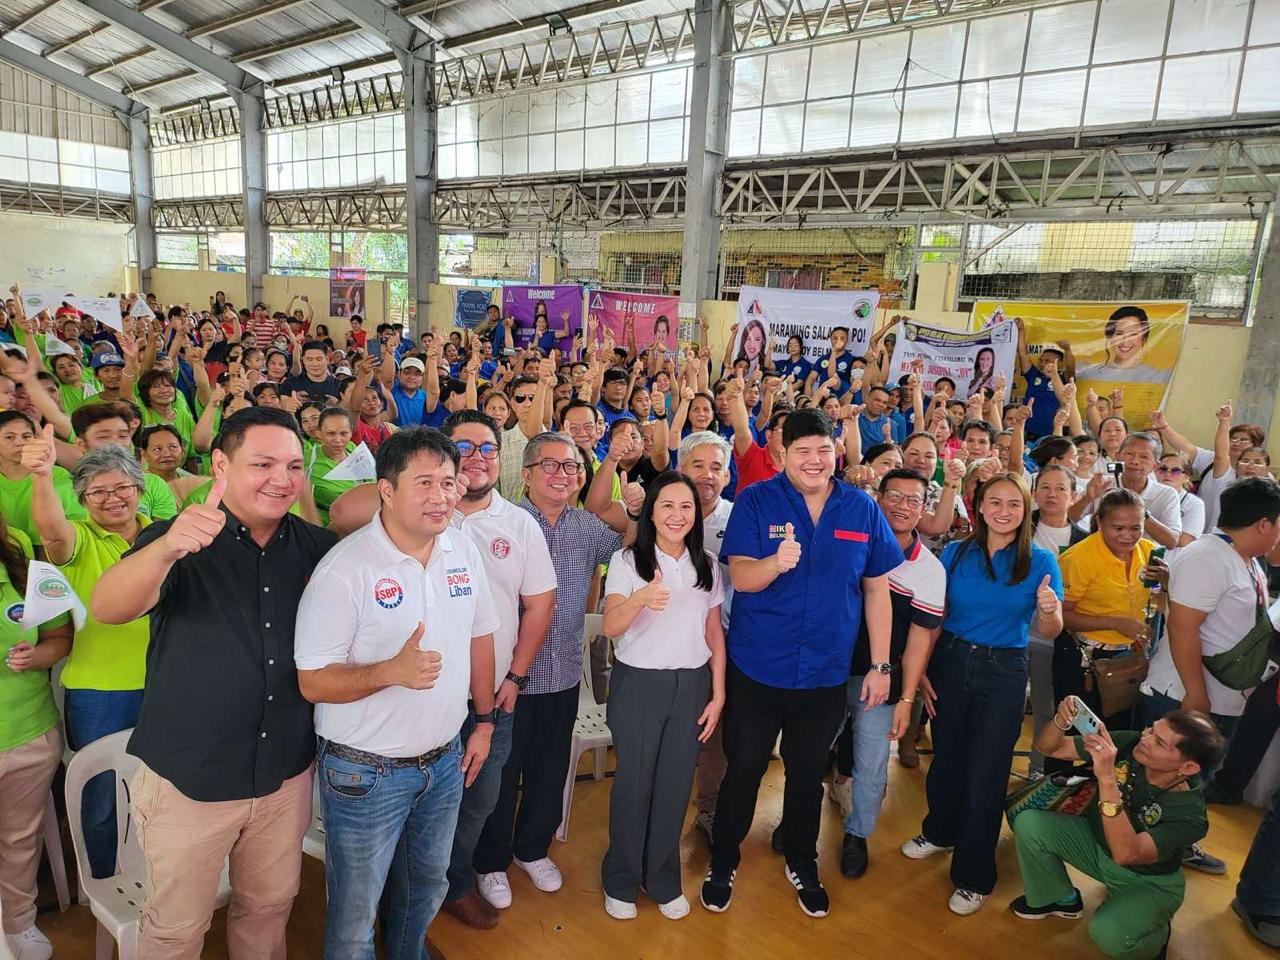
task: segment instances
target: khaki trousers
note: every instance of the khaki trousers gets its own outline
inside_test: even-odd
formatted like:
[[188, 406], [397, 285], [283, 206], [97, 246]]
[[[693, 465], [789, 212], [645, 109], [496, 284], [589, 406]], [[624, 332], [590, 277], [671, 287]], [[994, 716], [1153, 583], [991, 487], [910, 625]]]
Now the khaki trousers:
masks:
[[131, 783], [132, 808], [148, 870], [151, 894], [142, 911], [139, 926], [139, 956], [145, 960], [198, 960], [211, 921], [220, 873], [229, 857], [232, 894], [228, 916], [228, 948], [232, 960], [283, 960], [286, 955], [286, 925], [299, 888], [303, 837], [312, 819], [311, 769], [284, 782], [277, 792], [256, 799], [201, 803], [187, 798], [173, 785], [142, 763]]
[[44, 811], [50, 786], [62, 756], [62, 739], [55, 725], [48, 731], [19, 746], [0, 752], [0, 911], [3, 915], [3, 933], [19, 934], [34, 925], [36, 916], [37, 874], [43, 837]]

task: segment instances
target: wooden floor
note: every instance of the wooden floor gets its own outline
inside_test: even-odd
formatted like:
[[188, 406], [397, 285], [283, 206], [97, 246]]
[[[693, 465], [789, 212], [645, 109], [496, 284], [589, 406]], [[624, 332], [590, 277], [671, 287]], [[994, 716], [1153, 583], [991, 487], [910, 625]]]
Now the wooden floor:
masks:
[[[685, 891], [694, 907], [689, 918], [667, 921], [652, 903], [642, 900], [636, 921], [618, 922], [604, 914], [598, 868], [606, 846], [609, 780], [577, 784], [569, 843], [554, 842], [551, 854], [565, 875], [564, 889], [552, 895], [537, 892], [519, 870], [511, 868], [514, 903], [494, 931], [473, 931], [442, 915], [431, 928], [432, 957], [454, 960], [558, 960], [604, 956], [617, 960], [687, 957], [763, 960], [879, 960], [901, 957], [924, 960], [1036, 960], [1101, 957], [1087, 937], [1086, 920], [1021, 921], [1006, 906], [1021, 890], [1012, 838], [1006, 830], [997, 854], [1001, 880], [980, 913], [962, 918], [949, 913], [946, 857], [916, 863], [898, 852], [900, 842], [918, 831], [923, 809], [924, 768], [906, 771], [891, 759], [889, 790], [879, 823], [869, 843], [871, 866], [860, 881], [844, 880], [837, 869], [841, 830], [837, 808], [825, 802], [819, 864], [833, 904], [828, 918], [810, 919], [799, 910], [780, 858], [769, 850], [769, 834], [781, 814], [782, 764], [774, 762], [762, 786], [753, 830], [745, 843], [732, 906], [724, 915], [703, 911], [696, 898], [709, 854], [702, 835], [689, 829], [683, 842]], [[1219, 878], [1187, 870], [1187, 898], [1175, 921], [1170, 956], [1187, 960], [1243, 960], [1275, 956], [1250, 938], [1229, 908], [1238, 873], [1262, 813], [1255, 807], [1211, 807], [1207, 847], [1228, 861], [1228, 875]], [[289, 926], [290, 957], [321, 958], [325, 901], [322, 864], [305, 857], [302, 886]], [[55, 945], [55, 959], [92, 958], [94, 924], [87, 908], [76, 906], [64, 914], [43, 914], [39, 923]], [[224, 910], [216, 916], [203, 956], [209, 960], [225, 959]], [[1089, 912], [1097, 905], [1102, 887], [1077, 877]]]

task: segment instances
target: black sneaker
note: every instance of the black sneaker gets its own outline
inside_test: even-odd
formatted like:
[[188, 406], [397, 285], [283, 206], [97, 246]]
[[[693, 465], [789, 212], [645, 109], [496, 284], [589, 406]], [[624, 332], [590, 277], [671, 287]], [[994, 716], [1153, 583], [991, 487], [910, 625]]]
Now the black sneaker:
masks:
[[732, 889], [737, 869], [720, 869], [711, 865], [704, 880], [700, 893], [700, 901], [705, 908], [712, 912], [723, 912], [727, 910], [732, 897]]
[[868, 864], [868, 857], [867, 844], [865, 838], [846, 833], [843, 838], [841, 856], [841, 872], [844, 877], [853, 879], [862, 877], [866, 872]]
[[785, 844], [783, 832], [783, 824], [780, 822], [771, 834], [771, 839], [770, 843], [772, 851], [779, 854], [784, 853], [785, 848]]
[[799, 905], [806, 915], [817, 918], [826, 916], [829, 911], [829, 897], [819, 878], [816, 861], [808, 861], [796, 864], [786, 863], [785, 874], [789, 882], [796, 888]]
[[1084, 906], [1079, 890], [1073, 888], [1074, 900], [1069, 904], [1051, 904], [1041, 907], [1030, 907], [1025, 896], [1020, 896], [1010, 903], [1010, 908], [1013, 913], [1020, 918], [1028, 920], [1038, 920], [1046, 917], [1053, 916], [1069, 919], [1079, 919], [1083, 914]]

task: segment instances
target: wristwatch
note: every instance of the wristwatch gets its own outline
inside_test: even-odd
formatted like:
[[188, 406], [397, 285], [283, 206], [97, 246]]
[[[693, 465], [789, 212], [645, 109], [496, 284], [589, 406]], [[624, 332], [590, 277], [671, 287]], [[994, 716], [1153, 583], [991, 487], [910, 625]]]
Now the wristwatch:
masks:
[[887, 662], [883, 662], [879, 663], [872, 663], [870, 666], [870, 670], [874, 672], [886, 675], [891, 674], [892, 670], [891, 664]]
[[505, 679], [511, 682], [516, 686], [518, 690], [523, 691], [527, 685], [529, 679], [528, 675], [520, 675], [510, 671], [506, 675]]
[[1101, 813], [1107, 817], [1115, 817], [1119, 814], [1123, 807], [1123, 803], [1110, 801], [1100, 800], [1098, 805]]
[[496, 708], [487, 713], [472, 713], [472, 719], [474, 723], [479, 724], [483, 723], [496, 724], [499, 718], [499, 710]]

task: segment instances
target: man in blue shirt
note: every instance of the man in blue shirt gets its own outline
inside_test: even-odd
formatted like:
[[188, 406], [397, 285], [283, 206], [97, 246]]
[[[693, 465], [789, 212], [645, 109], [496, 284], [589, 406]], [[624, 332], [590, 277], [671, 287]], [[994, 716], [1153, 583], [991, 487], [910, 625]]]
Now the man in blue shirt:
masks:
[[1054, 417], [1060, 406], [1060, 393], [1065, 379], [1070, 379], [1074, 373], [1075, 360], [1066, 341], [1041, 345], [1037, 359], [1033, 359], [1028, 352], [1022, 318], [1016, 317], [1015, 322], [1018, 329], [1018, 364], [1026, 385], [1022, 401], [1023, 405], [1033, 400], [1033, 412], [1026, 424], [1026, 438], [1033, 440], [1052, 433]]
[[607, 452], [609, 429], [617, 418], [632, 415], [626, 408], [626, 398], [630, 379], [625, 369], [607, 369], [603, 375], [600, 399], [596, 405], [604, 419], [604, 430], [601, 438], [595, 449], [597, 458], [602, 459]]
[[[397, 408], [396, 424], [400, 427], [423, 425], [433, 426], [445, 419], [441, 414], [442, 408], [439, 402], [439, 378], [433, 362], [431, 371], [427, 374], [423, 360], [417, 357], [408, 357], [401, 361], [396, 381], [390, 389]], [[428, 382], [426, 391], [422, 387], [425, 372]]]
[[[814, 364], [805, 384], [805, 391], [811, 394], [815, 386], [833, 376], [840, 380], [840, 394], [848, 393], [852, 384], [851, 372], [855, 361], [854, 355], [846, 350], [849, 334], [847, 327], [838, 326], [832, 329], [829, 337], [831, 348], [827, 356], [822, 357]], [[865, 360], [861, 364], [865, 369]]]
[[[781, 841], [786, 858], [786, 877], [796, 887], [801, 908], [808, 916], [825, 916], [830, 905], [818, 875], [816, 846], [829, 747], [843, 719], [845, 688], [864, 606], [868, 633], [875, 650], [889, 649], [892, 613], [887, 574], [903, 562], [903, 553], [881, 511], [867, 494], [833, 477], [836, 451], [832, 424], [820, 410], [804, 409], [791, 412], [783, 425], [784, 472], [745, 488], [738, 496], [722, 541], [721, 560], [727, 561], [735, 594], [729, 630], [723, 740], [728, 766], [717, 801], [710, 868], [701, 890], [701, 903], [714, 913], [728, 909], [741, 845], [750, 827], [760, 782], [779, 731], [787, 776]], [[890, 673], [873, 664], [867, 706], [881, 705], [889, 695]]]
[[864, 453], [873, 446], [885, 442], [884, 427], [887, 422], [890, 426], [890, 440], [900, 444], [906, 437], [906, 424], [892, 420], [889, 411], [891, 404], [889, 391], [880, 384], [867, 389], [865, 393], [866, 401], [864, 410], [859, 414], [857, 421]]

